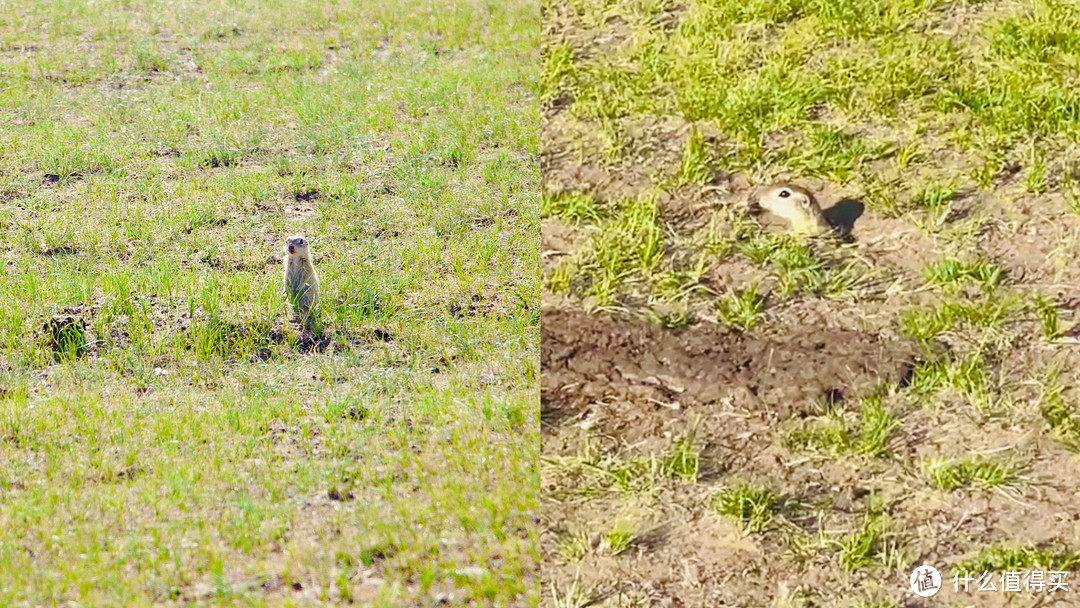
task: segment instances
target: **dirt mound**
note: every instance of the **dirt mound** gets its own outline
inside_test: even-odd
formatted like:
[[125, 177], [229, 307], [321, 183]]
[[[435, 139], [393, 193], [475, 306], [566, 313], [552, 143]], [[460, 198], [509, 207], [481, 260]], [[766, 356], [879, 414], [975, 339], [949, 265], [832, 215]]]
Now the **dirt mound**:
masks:
[[71, 305], [64, 307], [44, 322], [37, 333], [37, 338], [45, 350], [58, 360], [82, 357], [97, 358], [116, 348], [130, 348], [137, 339], [146, 344], [176, 339], [184, 349], [193, 349], [230, 356], [241, 352], [248, 356], [265, 361], [289, 349], [302, 354], [326, 351], [336, 345], [357, 347], [375, 342], [385, 343], [394, 342], [394, 336], [386, 329], [378, 328], [349, 331], [333, 327], [320, 334], [299, 326], [294, 340], [287, 328], [289, 322], [279, 317], [269, 321], [259, 318], [249, 310], [239, 309], [227, 315], [213, 315], [182, 297], [165, 297], [151, 294], [144, 296], [134, 296], [129, 303], [104, 303]]
[[[542, 406], [548, 419], [573, 416], [595, 404], [646, 405], [649, 411], [674, 410], [732, 400], [770, 410], [781, 419], [820, 400], [847, 400], [880, 383], [901, 381], [910, 372], [917, 350], [911, 343], [882, 339], [873, 334], [843, 329], [794, 325], [777, 334], [763, 335], [715, 325], [700, 325], [676, 332], [645, 323], [564, 310], [546, 310], [541, 317]], [[605, 431], [614, 433], [631, 422], [622, 415]]]

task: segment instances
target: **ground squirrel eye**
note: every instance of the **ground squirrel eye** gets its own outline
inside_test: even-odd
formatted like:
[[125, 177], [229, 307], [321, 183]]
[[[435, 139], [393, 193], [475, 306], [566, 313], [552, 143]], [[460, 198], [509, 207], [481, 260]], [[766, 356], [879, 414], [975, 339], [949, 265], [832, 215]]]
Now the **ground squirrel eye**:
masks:
[[778, 194], [781, 198], [786, 198], [790, 197], [791, 193], [789, 190], [785, 189], [780, 191]]

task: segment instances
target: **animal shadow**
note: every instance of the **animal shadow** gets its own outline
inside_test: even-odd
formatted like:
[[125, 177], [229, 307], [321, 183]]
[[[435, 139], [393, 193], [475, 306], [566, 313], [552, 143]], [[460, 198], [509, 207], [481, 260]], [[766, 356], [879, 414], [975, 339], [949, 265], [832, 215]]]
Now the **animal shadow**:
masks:
[[862, 201], [855, 199], [847, 198], [839, 201], [834, 205], [823, 210], [824, 215], [829, 224], [837, 228], [842, 237], [849, 238], [856, 222], [863, 214], [865, 209], [865, 205]]

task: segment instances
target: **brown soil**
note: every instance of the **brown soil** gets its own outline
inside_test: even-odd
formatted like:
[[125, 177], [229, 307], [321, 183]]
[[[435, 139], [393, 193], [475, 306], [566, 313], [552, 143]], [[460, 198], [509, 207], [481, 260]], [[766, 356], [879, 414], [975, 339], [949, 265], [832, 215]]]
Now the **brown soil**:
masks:
[[[598, 438], [606, 452], [662, 453], [675, 440], [693, 432], [703, 444], [702, 481], [735, 475], [778, 478], [812, 500], [831, 500], [830, 493], [850, 504], [863, 491], [856, 468], [840, 464], [791, 467], [773, 443], [773, 429], [782, 419], [811, 413], [822, 400], [841, 405], [883, 383], [904, 381], [916, 353], [912, 345], [862, 332], [811, 325], [790, 326], [780, 335], [756, 333], [703, 324], [677, 333], [640, 322], [565, 310], [547, 310], [542, 313], [541, 394], [544, 424], [542, 451], [548, 457], [572, 456]], [[596, 536], [583, 581], [593, 586], [592, 599], [635, 598], [653, 605], [761, 605], [759, 596], [747, 590], [771, 576], [778, 583], [791, 575], [766, 556], [779, 548], [776, 539], [744, 537], [734, 524], [701, 507], [707, 502], [708, 486], [677, 484], [640, 499], [645, 531], [626, 554], [605, 555]], [[568, 484], [546, 476], [543, 484], [546, 501], [542, 537], [549, 580], [563, 581], [569, 577], [554, 547], [581, 525], [606, 526], [613, 512], [627, 512], [626, 497], [617, 495], [583, 502], [563, 498]], [[747, 568], [756, 572], [742, 580], [732, 580]]]
[[[803, 319], [751, 333], [705, 323], [676, 332], [639, 321], [564, 309], [544, 309], [541, 318], [542, 455], [550, 461], [590, 459], [600, 464], [668, 453], [675, 442], [691, 436], [701, 450], [701, 471], [697, 484], [670, 480], [634, 494], [589, 486], [568, 469], [546, 467], [542, 474], [541, 544], [545, 583], [565, 591], [576, 583], [594, 605], [747, 606], [774, 605], [807, 590], [830, 606], [858, 587], [863, 598], [869, 585], [894, 598], [905, 597], [907, 581], [894, 570], [853, 576], [839, 567], [836, 547], [793, 555], [794, 538], [818, 539], [860, 529], [874, 505], [883, 505], [907, 563], [953, 563], [986, 547], [1018, 536], [1049, 550], [1068, 550], [1059, 522], [1070, 516], [1074, 492], [1068, 481], [1044, 470], [1030, 471], [1028, 481], [1038, 487], [1038, 499], [1018, 498], [1019, 493], [941, 492], [927, 486], [916, 464], [927, 458], [1006, 452], [1022, 460], [1038, 461], [1069, 477], [1076, 468], [1067, 451], [1040, 440], [1030, 429], [1039, 427], [1038, 412], [1028, 411], [1012, 422], [985, 416], [970, 408], [931, 410], [910, 407], [904, 386], [919, 349], [904, 340]], [[886, 459], [822, 458], [783, 448], [777, 432], [788, 424], [821, 412], [824, 401], [848, 411], [872, 389], [891, 384], [885, 404], [904, 421]], [[803, 508], [781, 508], [782, 524], [763, 533], [747, 534], [708, 506], [718, 487], [742, 480], [764, 485]], [[606, 550], [604, 536], [615, 520], [628, 517], [637, 522], [638, 537], [618, 555]], [[567, 539], [583, 533], [589, 547], [580, 561], [568, 560], [561, 550]], [[1004, 596], [981, 595], [981, 605], [1006, 605]]]
[[[250, 339], [257, 345], [251, 356], [263, 360], [286, 353], [288, 341], [287, 323], [297, 328], [297, 335], [291, 349], [300, 353], [323, 352], [334, 346], [335, 342], [355, 346], [378, 342], [392, 342], [393, 338], [389, 331], [379, 328], [346, 334], [332, 329], [320, 336], [304, 326], [294, 314], [289, 321], [283, 317], [275, 319], [269, 326], [263, 323], [230, 320], [225, 316], [215, 318], [197, 305], [192, 309], [183, 297], [165, 298], [153, 294], [134, 298], [134, 308], [141, 313], [136, 319], [145, 319], [150, 325], [144, 330], [155, 335], [155, 341], [178, 335], [191, 335], [203, 328], [212, 326], [225, 351], [235, 342]], [[102, 312], [103, 304], [77, 305], [62, 308], [42, 325], [37, 339], [45, 350], [59, 356], [69, 338], [64, 332], [77, 327], [79, 348], [74, 351], [78, 357], [94, 358], [105, 355], [113, 349], [129, 347], [133, 341], [128, 329], [132, 321], [127, 314], [106, 315]], [[237, 316], [247, 316], [241, 310]]]
[[[677, 178], [690, 126], [678, 116], [620, 116], [603, 125], [573, 113], [573, 86], [546, 105], [540, 144], [544, 194], [588, 193], [601, 210], [644, 194], [655, 198], [665, 251], [660, 270], [632, 277], [602, 315], [584, 312], [595, 306], [584, 287], [598, 223], [548, 216], [541, 223], [541, 273], [546, 284], [564, 262], [574, 271], [567, 291], [543, 290], [541, 361], [542, 446], [540, 538], [543, 606], [997, 606], [1076, 605], [1076, 572], [1070, 574], [1070, 594], [952, 593], [950, 568], [991, 548], [1035, 547], [1054, 554], [1077, 555], [1079, 464], [1065, 441], [1051, 428], [1042, 401], [1048, 370], [1057, 370], [1071, 418], [1080, 420], [1075, 387], [1080, 380], [1080, 214], [1054, 181], [1077, 164], [1075, 148], [1046, 154], [1050, 188], [1038, 194], [1026, 191], [1027, 157], [1010, 157], [992, 183], [977, 187], [972, 176], [985, 160], [928, 131], [913, 135], [880, 123], [854, 124], [823, 106], [816, 118], [876, 144], [903, 145], [916, 137], [926, 160], [901, 163], [893, 153], [871, 160], [861, 178], [815, 177], [770, 160], [741, 171], [719, 159], [703, 184], [682, 184]], [[866, 274], [849, 293], [776, 295], [777, 267], [734, 252], [715, 253], [706, 246], [741, 229], [743, 201], [756, 186], [789, 179], [814, 191], [827, 214], [858, 206], [847, 241], [814, 243], [811, 248], [830, 270], [855, 262]], [[921, 395], [904, 382], [922, 349], [899, 338], [907, 310], [929, 312], [956, 301], [984, 310], [1016, 296], [1031, 305], [1037, 292], [1055, 301], [1066, 340], [1048, 340], [1031, 310], [1013, 314], [993, 330], [957, 323], [937, 338], [934, 349], [959, 358], [980, 350], [987, 366], [987, 404], [948, 388]], [[897, 424], [881, 457], [825, 452], [784, 444], [786, 429], [820, 421], [825, 410], [855, 417], [862, 397], [881, 385], [884, 405]], [[634, 34], [613, 8], [593, 24], [562, 5], [545, 7], [544, 32], [573, 48], [577, 59], [606, 54]], [[924, 468], [932, 460], [985, 457], [1025, 463], [1021, 481], [992, 488], [968, 486], [948, 490], [936, 487]], [[712, 507], [716, 491], [741, 481], [768, 488], [781, 498], [775, 524], [750, 534]], [[1006, 272], [1003, 283], [990, 293], [977, 285], [935, 286], [924, 274], [928, 265], [951, 258], [996, 264]], [[747, 333], [715, 324], [717, 299], [751, 286], [768, 297], [760, 324]], [[887, 523], [870, 563], [851, 569], [843, 564], [844, 542], [873, 518]], [[942, 9], [936, 33], [976, 31], [998, 7], [954, 3]], [[696, 481], [655, 475], [655, 467], [684, 439], [691, 439], [701, 459]], [[944, 592], [924, 603], [910, 593], [908, 577], [915, 564], [936, 564], [946, 581]], [[635, 320], [667, 303], [684, 305], [695, 325], [673, 331]], [[946, 183], [957, 190], [941, 219], [915, 203], [924, 186]], [[695, 269], [700, 262], [701, 274], [677, 298], [656, 287], [657, 276]], [[734, 150], [705, 120], [696, 123], [717, 160]], [[607, 534], [623, 521], [632, 522], [633, 540], [621, 553], [610, 549]], [[763, 140], [766, 160], [792, 142], [772, 132]], [[776, 231], [767, 214], [755, 217], [753, 230]]]
[[667, 413], [679, 412], [685, 408], [699, 408], [706, 417], [711, 406], [735, 399], [781, 419], [813, 406], [816, 401], [850, 399], [878, 384], [900, 381], [911, 371], [916, 348], [907, 343], [885, 340], [867, 333], [809, 325], [791, 326], [781, 335], [760, 335], [720, 326], [699, 325], [677, 333], [639, 322], [625, 321], [573, 311], [553, 310], [542, 313], [542, 408], [561, 417], [581, 415], [587, 409], [606, 432], [633, 442], [651, 433]]

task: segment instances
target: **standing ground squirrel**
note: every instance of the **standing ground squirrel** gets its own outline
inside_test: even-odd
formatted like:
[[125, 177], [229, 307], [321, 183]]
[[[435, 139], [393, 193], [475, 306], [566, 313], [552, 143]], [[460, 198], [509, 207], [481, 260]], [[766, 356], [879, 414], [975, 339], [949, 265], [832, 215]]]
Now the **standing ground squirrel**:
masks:
[[832, 229], [822, 210], [811, 192], [799, 186], [787, 183], [770, 186], [758, 200], [759, 206], [775, 215], [788, 221], [793, 231], [800, 234], [813, 235], [821, 235]]
[[297, 235], [288, 237], [285, 242], [284, 261], [284, 279], [286, 292], [295, 312], [302, 317], [308, 317], [313, 309], [317, 307], [319, 294], [319, 283], [313, 265], [308, 242], [303, 236]]

